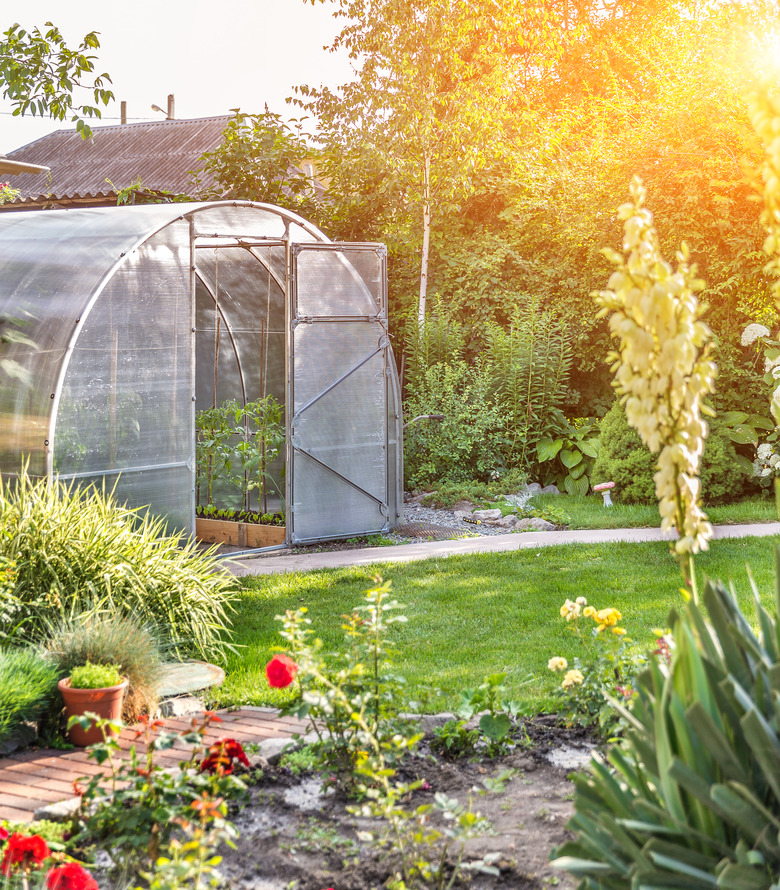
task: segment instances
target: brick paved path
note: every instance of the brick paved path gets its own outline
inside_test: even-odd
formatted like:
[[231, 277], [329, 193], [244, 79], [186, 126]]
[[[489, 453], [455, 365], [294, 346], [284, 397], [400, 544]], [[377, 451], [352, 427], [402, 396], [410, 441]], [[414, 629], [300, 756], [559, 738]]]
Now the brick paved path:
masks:
[[[0, 759], [0, 818], [15, 821], [31, 821], [40, 807], [75, 797], [73, 783], [80, 778], [102, 773], [104, 769], [88, 758], [83, 748], [66, 751], [51, 749], [22, 750]], [[222, 737], [235, 738], [243, 744], [275, 738], [289, 738], [294, 732], [303, 730], [304, 724], [293, 717], [281, 717], [275, 709], [246, 707], [235, 711], [217, 711], [223, 722], [212, 724], [206, 731], [205, 741], [209, 744]], [[187, 746], [178, 742], [173, 749], [157, 752], [155, 756], [156, 762], [176, 767], [180, 760], [188, 758]], [[142, 738], [136, 739], [135, 729], [125, 729], [120, 736], [122, 756], [126, 756], [131, 744], [135, 744], [139, 754], [146, 750]], [[179, 731], [190, 729], [191, 717], [168, 718], [163, 721], [166, 728]]]

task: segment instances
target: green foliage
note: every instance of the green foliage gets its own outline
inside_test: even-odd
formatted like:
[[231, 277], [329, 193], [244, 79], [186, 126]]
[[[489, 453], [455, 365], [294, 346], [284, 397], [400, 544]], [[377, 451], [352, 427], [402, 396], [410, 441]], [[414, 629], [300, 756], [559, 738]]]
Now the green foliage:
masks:
[[506, 701], [507, 690], [504, 684], [506, 673], [488, 675], [476, 689], [467, 689], [462, 692], [460, 705], [457, 710], [457, 716], [469, 721], [477, 714], [481, 714], [479, 721], [479, 732], [486, 742], [487, 754], [492, 757], [506, 752], [510, 733], [513, 727], [512, 717], [522, 711], [521, 703]]
[[555, 420], [561, 417], [557, 410], [562, 402], [566, 389], [572, 354], [566, 330], [550, 312], [541, 311], [532, 299], [516, 306], [506, 330], [494, 324], [486, 330], [486, 346], [482, 361], [490, 382], [494, 400], [500, 409], [507, 443], [504, 453], [506, 465], [527, 468], [537, 458], [534, 452], [539, 441], [555, 431]]
[[[493, 323], [483, 330], [484, 344], [477, 359], [469, 362], [466, 330], [444, 310], [409, 340], [410, 361], [405, 408], [407, 418], [428, 414], [444, 414], [443, 422], [423, 421], [411, 424], [405, 434], [405, 471], [409, 488], [444, 482], [484, 481], [511, 468], [526, 472], [535, 463], [537, 442], [558, 433], [577, 439], [576, 429], [566, 422], [559, 409], [564, 399], [571, 356], [566, 334], [550, 312], [541, 312], [532, 299], [514, 305], [507, 331]], [[581, 476], [586, 467], [567, 471]]]
[[[83, 117], [101, 118], [100, 105], [108, 105], [114, 98], [113, 92], [104, 87], [112, 81], [107, 74], [93, 75], [95, 56], [86, 54], [100, 46], [97, 32], [87, 33], [76, 50], [69, 48], [58, 28], [48, 21], [44, 32], [38, 26], [28, 32], [15, 23], [3, 33], [0, 42], [0, 80], [3, 85], [3, 97], [11, 102], [14, 115], [49, 115], [58, 120], [63, 120], [71, 113], [77, 129], [85, 139], [92, 134]], [[74, 104], [73, 90], [85, 88], [92, 93], [94, 104]]]
[[406, 416], [410, 418], [428, 414], [443, 414], [444, 421], [420, 421], [407, 427], [404, 434], [404, 461], [405, 483], [408, 488], [426, 487], [440, 480], [455, 482], [485, 481], [503, 462], [506, 440], [502, 427], [504, 418], [492, 395], [490, 379], [483, 369], [469, 367], [463, 360], [452, 364], [437, 364], [427, 369], [416, 386], [410, 388], [405, 405]]
[[0, 649], [0, 741], [4, 740], [24, 723], [36, 724], [43, 715], [57, 691], [57, 682], [60, 676], [55, 664], [35, 650], [18, 648]]
[[480, 732], [478, 728], [468, 729], [466, 719], [453, 719], [436, 728], [430, 744], [431, 750], [448, 759], [455, 760], [476, 754], [478, 744], [480, 736]]
[[607, 414], [601, 421], [600, 430], [601, 449], [593, 467], [592, 480], [594, 484], [614, 480], [616, 487], [612, 492], [612, 499], [618, 503], [655, 503], [654, 478], [656, 459], [644, 445], [637, 432], [628, 425], [625, 413], [620, 401], [616, 400]]
[[164, 522], [117, 504], [112, 496], [92, 489], [86, 491], [47, 480], [32, 481], [24, 474], [14, 483], [0, 483], [0, 557], [14, 561], [13, 586], [9, 595], [14, 608], [13, 624], [2, 627], [3, 631], [34, 641], [42, 639], [50, 622], [75, 614], [133, 615], [137, 620], [155, 628], [161, 640], [176, 654], [221, 660], [229, 648], [229, 615], [235, 591], [233, 580], [223, 572], [210, 554], [199, 552], [195, 543], [166, 535]]
[[[593, 467], [592, 482], [614, 481], [617, 487], [610, 493], [615, 503], [636, 504], [651, 504], [655, 502], [655, 485], [653, 479], [656, 468], [656, 457], [644, 445], [636, 432], [628, 426], [623, 406], [617, 400], [601, 423], [601, 449]], [[711, 422], [711, 430], [706, 440], [701, 465], [702, 501], [706, 504], [720, 504], [738, 500], [745, 488], [745, 474], [735, 450], [732, 437], [722, 432], [718, 420]]]
[[283, 754], [279, 762], [279, 766], [289, 770], [292, 775], [299, 775], [305, 773], [311, 772], [316, 769], [320, 760], [317, 750], [307, 745]]
[[[304, 609], [290, 610], [278, 617], [283, 623], [282, 637], [286, 640], [295, 659], [302, 692], [301, 703], [286, 710], [308, 720], [320, 741], [313, 746], [320, 767], [331, 773], [339, 786], [364, 802], [350, 809], [354, 814], [380, 822], [378, 828], [360, 833], [362, 838], [382, 849], [390, 848], [395, 872], [387, 886], [414, 890], [451, 888], [465, 867], [461, 866], [466, 840], [488, 829], [486, 823], [469, 807], [436, 792], [434, 802], [408, 809], [412, 793], [423, 785], [421, 778], [411, 782], [399, 781], [395, 767], [420, 739], [421, 735], [404, 735], [396, 718], [399, 680], [388, 673], [387, 626], [405, 621], [404, 616], [387, 614], [400, 608], [397, 602], [388, 600], [390, 586], [377, 578], [375, 587], [366, 594], [366, 605], [354, 610], [344, 626], [347, 636], [347, 653], [333, 656], [335, 666], [330, 668], [321, 654], [322, 640], [312, 639]], [[486, 859], [468, 863], [471, 869], [498, 874]], [[442, 817], [441, 828], [433, 825], [430, 816], [436, 810]], [[453, 848], [455, 864], [448, 867], [448, 851]], [[495, 692], [497, 683], [488, 683]]]
[[561, 713], [567, 725], [574, 724], [590, 728], [604, 740], [609, 740], [625, 726], [622, 714], [613, 706], [616, 700], [629, 709], [635, 695], [636, 678], [647, 662], [646, 657], [635, 649], [624, 628], [617, 624], [623, 617], [620, 611], [612, 607], [597, 610], [583, 596], [574, 601], [567, 599], [559, 611], [569, 630], [582, 645], [581, 654], [575, 656], [571, 670], [565, 658], [554, 657], [547, 663], [551, 671], [566, 671], [557, 693], [561, 706]]
[[55, 618], [46, 628], [46, 649], [58, 665], [62, 674], [67, 675], [76, 667], [91, 662], [97, 664], [116, 665], [121, 675], [128, 678], [129, 683], [123, 706], [123, 720], [133, 724], [142, 713], [153, 713], [157, 704], [157, 688], [162, 675], [161, 646], [154, 629], [143, 625], [131, 615], [94, 614], [88, 608], [86, 612]]
[[247, 114], [236, 109], [234, 118], [229, 121], [218, 147], [202, 156], [202, 168], [195, 175], [195, 192], [204, 191], [198, 180], [205, 174], [213, 176], [219, 186], [211, 193], [203, 196], [214, 198], [236, 198], [267, 203], [293, 210], [308, 218], [317, 213], [315, 182], [297, 167], [304, 159], [317, 154], [279, 115], [266, 111], [261, 114]]
[[570, 423], [562, 417], [553, 437], [545, 437], [537, 442], [536, 451], [539, 464], [554, 462], [554, 480], [558, 489], [574, 496], [587, 494], [590, 489], [593, 467], [599, 452], [601, 444], [598, 433], [598, 420], [584, 418]]
[[425, 496], [423, 503], [432, 505], [439, 508], [449, 508], [462, 501], [467, 501], [475, 505], [493, 502], [503, 495], [517, 494], [527, 483], [527, 475], [521, 470], [513, 469], [492, 479], [488, 482], [467, 481], [463, 482], [444, 482], [437, 484], [435, 491]]
[[98, 689], [107, 688], [119, 685], [123, 680], [117, 664], [95, 664], [88, 662], [73, 668], [70, 677], [70, 687], [76, 689]]
[[116, 190], [118, 206], [127, 205], [133, 206], [138, 205], [180, 203], [192, 201], [190, 196], [178, 193], [172, 193], [167, 189], [161, 188], [153, 189], [145, 187], [139, 176], [128, 186], [119, 188], [107, 178], [106, 182]]
[[[247, 787], [234, 772], [234, 754], [217, 761], [214, 769], [214, 749], [222, 746], [223, 755], [235, 740], [219, 740], [205, 753], [205, 733], [212, 719], [208, 714], [199, 722], [193, 721], [192, 727], [182, 732], [161, 729], [162, 723], [143, 721], [141, 732], [145, 751], [140, 757], [136, 745], [131, 745], [128, 756], [120, 756], [120, 743], [108, 733], [108, 729], [120, 730], [123, 724], [99, 719], [95, 722], [104, 729], [104, 741], [90, 748], [87, 755], [106, 770], [92, 777], [83, 789], [80, 809], [74, 814], [71, 843], [79, 850], [91, 846], [109, 854], [113, 875], [144, 877], [160, 890], [189, 885], [183, 880], [188, 877], [213, 875], [214, 853], [220, 841], [231, 843], [236, 834], [232, 825], [225, 820], [226, 798], [243, 798]], [[190, 756], [181, 760], [180, 770], [173, 770], [157, 755], [183, 743], [190, 748]], [[89, 723], [90, 717], [72, 717], [70, 722]], [[177, 872], [183, 883], [176, 883]]]
[[[384, 756], [388, 756], [396, 741], [403, 680], [390, 672], [390, 656], [394, 652], [386, 634], [390, 625], [406, 622], [405, 616], [393, 613], [401, 608], [395, 600], [389, 600], [389, 583], [381, 584], [378, 578], [376, 587], [366, 593], [365, 605], [355, 608], [344, 620], [345, 644], [341, 653], [332, 655], [328, 665], [321, 654], [321, 640], [311, 640], [305, 608], [277, 617], [285, 624], [281, 635], [288, 642], [292, 658], [300, 667], [298, 678], [302, 690], [301, 701], [288, 706], [284, 711], [310, 721], [319, 741], [311, 747], [318, 759], [318, 768], [326, 773], [346, 792], [354, 793], [356, 784], [360, 781], [357, 768], [365, 755], [368, 732], [377, 748], [386, 748]], [[413, 743], [403, 740], [400, 748], [407, 748]]]
[[0, 205], [13, 202], [21, 193], [19, 189], [15, 189], [11, 187], [10, 182], [6, 182], [4, 183], [0, 183]]
[[559, 849], [557, 864], [579, 877], [582, 890], [648, 886], [747, 888], [765, 890], [776, 887], [780, 864], [778, 829], [780, 825], [780, 756], [777, 743], [780, 585], [772, 607], [763, 608], [754, 588], [756, 631], [727, 589], [718, 582], [708, 582], [701, 597], [705, 611], [691, 601], [673, 621], [675, 649], [670, 670], [655, 664], [641, 677], [625, 743], [576, 779], [575, 814], [569, 824], [577, 837]]
[[267, 513], [267, 492], [274, 481], [269, 471], [270, 464], [278, 457], [284, 442], [284, 408], [272, 394], [240, 406], [235, 400], [226, 401], [217, 406], [196, 412], [196, 481], [197, 503], [201, 504], [205, 486], [205, 508], [212, 508], [214, 499], [214, 484], [221, 479], [240, 492], [242, 505], [249, 510], [250, 491], [258, 490], [261, 510]]

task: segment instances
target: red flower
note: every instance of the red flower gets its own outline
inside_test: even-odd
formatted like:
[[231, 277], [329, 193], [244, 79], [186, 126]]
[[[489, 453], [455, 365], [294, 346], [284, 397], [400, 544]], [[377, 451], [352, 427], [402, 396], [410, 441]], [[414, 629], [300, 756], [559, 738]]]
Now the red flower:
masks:
[[0, 841], [4, 841], [5, 840], [10, 836], [10, 832], [6, 829], [4, 827], [0, 826]]
[[200, 764], [200, 772], [216, 772], [223, 776], [232, 773], [236, 759], [248, 768], [250, 763], [240, 743], [234, 739], [220, 739], [209, 747], [207, 755]]
[[282, 654], [274, 656], [270, 662], [266, 665], [266, 674], [269, 685], [274, 688], [284, 688], [288, 686], [293, 682], [298, 670], [298, 666], [289, 656]]
[[41, 867], [43, 863], [51, 854], [47, 844], [39, 835], [28, 837], [15, 832], [8, 840], [0, 868], [0, 873], [6, 876], [10, 875], [14, 866], [19, 866], [26, 871]]
[[89, 872], [75, 862], [70, 862], [64, 865], [53, 868], [47, 873], [46, 884], [49, 890], [99, 890], [98, 884]]

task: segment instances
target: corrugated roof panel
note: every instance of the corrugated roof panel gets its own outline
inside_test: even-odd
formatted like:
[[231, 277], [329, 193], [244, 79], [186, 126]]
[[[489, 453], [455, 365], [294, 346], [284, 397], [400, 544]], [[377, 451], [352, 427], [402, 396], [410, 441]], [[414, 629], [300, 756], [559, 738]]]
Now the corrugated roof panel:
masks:
[[[13, 187], [21, 190], [21, 200], [49, 198], [53, 200], [99, 196], [127, 187], [139, 178], [144, 188], [192, 195], [192, 178], [189, 172], [199, 167], [199, 157], [219, 144], [231, 114], [207, 118], [158, 121], [93, 128], [93, 138], [84, 140], [76, 130], [56, 131], [8, 154], [12, 160], [48, 166], [51, 170], [51, 175], [20, 174], [14, 177]], [[204, 178], [204, 185], [213, 185], [213, 179]]]

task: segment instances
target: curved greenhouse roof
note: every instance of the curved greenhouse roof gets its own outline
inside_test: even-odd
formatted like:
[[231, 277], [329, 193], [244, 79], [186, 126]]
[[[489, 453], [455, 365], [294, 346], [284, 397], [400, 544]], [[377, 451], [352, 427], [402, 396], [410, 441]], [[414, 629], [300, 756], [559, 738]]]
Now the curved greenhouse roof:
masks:
[[0, 468], [6, 476], [18, 473], [25, 458], [31, 473], [84, 481], [107, 480], [127, 502], [169, 517], [173, 525], [192, 532], [197, 497], [195, 434], [196, 412], [234, 402], [241, 406], [270, 397], [286, 407], [286, 455], [267, 470], [286, 508], [289, 543], [381, 530], [399, 519], [401, 465], [399, 386], [387, 332], [386, 257], [382, 245], [333, 244], [317, 227], [281, 208], [246, 202], [221, 202], [0, 213]]

